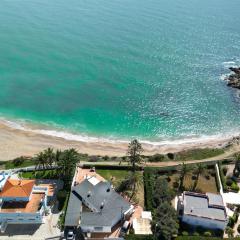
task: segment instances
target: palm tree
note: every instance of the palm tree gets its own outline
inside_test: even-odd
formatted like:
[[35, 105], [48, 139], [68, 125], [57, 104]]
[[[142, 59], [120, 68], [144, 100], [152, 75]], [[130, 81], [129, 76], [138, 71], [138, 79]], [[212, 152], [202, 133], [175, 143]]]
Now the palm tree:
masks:
[[63, 179], [65, 183], [65, 184], [69, 184], [72, 178], [72, 177], [76, 164], [79, 160], [79, 155], [77, 151], [76, 150], [72, 148], [72, 149], [65, 150], [61, 155], [59, 160], [57, 163], [59, 167], [59, 172]]
[[36, 169], [42, 168], [44, 171], [47, 164], [46, 157], [45, 159], [45, 154], [42, 152], [41, 152], [37, 154], [35, 158], [35, 169]]
[[48, 149], [44, 150], [44, 154], [46, 161], [47, 165], [51, 167], [52, 167], [55, 161], [55, 154], [53, 148], [46, 148]]
[[129, 162], [132, 166], [132, 172], [135, 172], [136, 170], [136, 166], [137, 164], [141, 164], [143, 160], [142, 161], [141, 154], [143, 151], [143, 147], [142, 149], [141, 143], [137, 142], [139, 141], [135, 139], [136, 140], [131, 141], [129, 145], [128, 144], [128, 149], [127, 153], [129, 157], [128, 160]]
[[188, 165], [183, 162], [181, 165], [179, 172], [180, 172], [179, 180], [180, 182], [179, 186], [179, 190], [182, 190], [183, 189], [184, 181], [187, 176], [189, 173], [191, 169]]
[[56, 150], [55, 157], [55, 164], [57, 165], [60, 160], [62, 153], [62, 151], [60, 150]]
[[239, 154], [235, 154], [235, 164], [234, 168], [233, 173], [234, 176], [238, 177], [240, 173], [240, 154], [238, 153]]
[[204, 164], [200, 163], [196, 165], [196, 170], [195, 168], [196, 174], [196, 178], [194, 183], [193, 190], [195, 190], [197, 186], [200, 175], [203, 175], [206, 169], [206, 166]]

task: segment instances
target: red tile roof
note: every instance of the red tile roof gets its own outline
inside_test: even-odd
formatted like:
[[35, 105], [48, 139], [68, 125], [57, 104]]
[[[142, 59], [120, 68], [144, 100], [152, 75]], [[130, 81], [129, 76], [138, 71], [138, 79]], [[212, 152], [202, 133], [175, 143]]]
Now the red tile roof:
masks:
[[32, 189], [35, 183], [35, 180], [20, 180], [8, 179], [0, 193], [0, 197], [29, 197], [32, 191]]

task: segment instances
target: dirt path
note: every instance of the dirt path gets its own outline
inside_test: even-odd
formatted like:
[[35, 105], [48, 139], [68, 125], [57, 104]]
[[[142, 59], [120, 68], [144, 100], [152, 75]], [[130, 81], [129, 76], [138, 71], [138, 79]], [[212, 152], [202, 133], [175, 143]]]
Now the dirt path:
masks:
[[[235, 153], [239, 153], [240, 151], [240, 145], [238, 144], [234, 144], [232, 147], [227, 150], [226, 151], [226, 152], [220, 155], [210, 158], [203, 159], [199, 160], [189, 160], [185, 161], [184, 160], [185, 164], [198, 163], [202, 163], [214, 161], [219, 161], [232, 157]], [[144, 165], [144, 167], [152, 166], [153, 167], [158, 167], [177, 166], [183, 163], [180, 161], [165, 161], [163, 162], [146, 162]], [[120, 163], [116, 161], [112, 162], [107, 161], [105, 162], [81, 162], [82, 164], [95, 165], [100, 165], [102, 166], [107, 165], [118, 166], [119, 164]], [[125, 162], [123, 162], [122, 161], [121, 166], [128, 166], [129, 164]]]

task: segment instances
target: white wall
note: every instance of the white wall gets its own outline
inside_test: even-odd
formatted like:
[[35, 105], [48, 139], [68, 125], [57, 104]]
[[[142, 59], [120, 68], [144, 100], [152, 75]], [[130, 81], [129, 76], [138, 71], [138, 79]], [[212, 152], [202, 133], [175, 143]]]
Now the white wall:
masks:
[[26, 223], [33, 224], [37, 224], [37, 223], [41, 224], [43, 220], [42, 217], [42, 211], [35, 213], [0, 213], [0, 221], [1, 223], [5, 222], [15, 224], [28, 224]]
[[191, 225], [200, 226], [211, 229], [220, 229], [224, 230], [227, 224], [227, 222], [219, 221], [211, 219], [204, 218], [192, 216], [187, 215], [183, 215], [182, 217], [182, 221], [186, 223]]

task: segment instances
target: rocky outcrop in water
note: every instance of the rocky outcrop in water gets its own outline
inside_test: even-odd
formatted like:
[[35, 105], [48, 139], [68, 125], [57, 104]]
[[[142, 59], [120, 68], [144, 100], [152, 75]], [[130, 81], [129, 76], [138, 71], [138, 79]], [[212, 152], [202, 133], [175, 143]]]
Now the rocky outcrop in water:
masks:
[[231, 67], [229, 68], [233, 73], [228, 76], [226, 80], [228, 81], [227, 85], [233, 88], [235, 88], [240, 89], [240, 67]]

